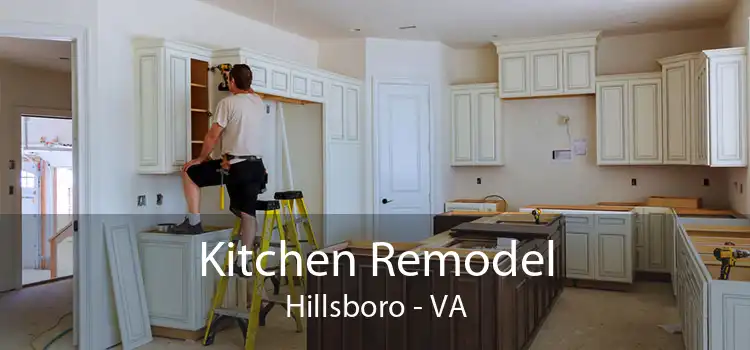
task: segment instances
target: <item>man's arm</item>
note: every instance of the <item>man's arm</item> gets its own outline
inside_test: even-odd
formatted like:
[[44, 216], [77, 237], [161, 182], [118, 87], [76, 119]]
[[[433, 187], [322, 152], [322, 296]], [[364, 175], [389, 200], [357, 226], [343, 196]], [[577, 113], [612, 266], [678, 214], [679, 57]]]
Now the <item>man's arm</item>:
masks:
[[206, 134], [204, 138], [202, 149], [200, 155], [197, 159], [203, 160], [207, 159], [217, 142], [224, 128], [217, 123], [213, 123], [211, 128]]

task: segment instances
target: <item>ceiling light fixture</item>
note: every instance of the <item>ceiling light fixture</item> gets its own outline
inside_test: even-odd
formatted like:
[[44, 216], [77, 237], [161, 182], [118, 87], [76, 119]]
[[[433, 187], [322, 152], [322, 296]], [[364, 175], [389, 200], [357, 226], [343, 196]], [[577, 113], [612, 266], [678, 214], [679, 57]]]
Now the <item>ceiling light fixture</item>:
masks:
[[397, 28], [401, 30], [411, 29], [415, 29], [417, 28], [416, 25], [411, 25], [409, 26], [404, 26]]
[[359, 32], [362, 30], [358, 28], [352, 28], [348, 30], [351, 32]]

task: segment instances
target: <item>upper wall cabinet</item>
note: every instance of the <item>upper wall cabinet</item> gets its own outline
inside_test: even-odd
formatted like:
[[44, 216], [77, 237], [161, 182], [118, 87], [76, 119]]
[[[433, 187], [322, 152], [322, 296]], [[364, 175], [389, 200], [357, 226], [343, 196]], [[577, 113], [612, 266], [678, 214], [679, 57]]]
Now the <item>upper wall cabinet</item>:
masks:
[[187, 44], [160, 40], [145, 39], [134, 41], [135, 57], [135, 108], [138, 124], [137, 139], [139, 172], [145, 174], [167, 174], [175, 172], [193, 156], [191, 148], [193, 129], [207, 130], [208, 122], [208, 92], [207, 71], [211, 54], [209, 50]]
[[507, 98], [537, 97], [567, 95], [590, 94], [595, 93], [596, 55], [596, 47], [601, 32], [585, 33], [495, 42], [499, 58], [499, 97]]
[[680, 164], [707, 165], [715, 167], [747, 167], [746, 99], [746, 48], [730, 48], [729, 49], [709, 50], [694, 54], [689, 54], [666, 58], [659, 61], [663, 68], [664, 94], [664, 144], [664, 164]]
[[451, 165], [458, 166], [503, 165], [502, 144], [502, 122], [500, 110], [500, 101], [498, 97], [498, 84], [475, 84], [473, 85], [457, 85], [451, 87], [451, 100], [452, 104], [451, 113], [452, 120], [451, 131]]
[[661, 72], [654, 73], [601, 76], [597, 79], [596, 90], [597, 98], [596, 102], [597, 114], [597, 164], [602, 165], [651, 164], [659, 164], [663, 163], [662, 148], [662, 100], [661, 95], [662, 87]]

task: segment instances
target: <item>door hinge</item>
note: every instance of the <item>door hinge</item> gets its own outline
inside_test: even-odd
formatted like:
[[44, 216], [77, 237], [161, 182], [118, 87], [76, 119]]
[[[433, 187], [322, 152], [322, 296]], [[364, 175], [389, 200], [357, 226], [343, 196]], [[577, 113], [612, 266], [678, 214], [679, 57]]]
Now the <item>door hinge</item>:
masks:
[[73, 230], [76, 232], [78, 232], [78, 220], [74, 220], [73, 223]]

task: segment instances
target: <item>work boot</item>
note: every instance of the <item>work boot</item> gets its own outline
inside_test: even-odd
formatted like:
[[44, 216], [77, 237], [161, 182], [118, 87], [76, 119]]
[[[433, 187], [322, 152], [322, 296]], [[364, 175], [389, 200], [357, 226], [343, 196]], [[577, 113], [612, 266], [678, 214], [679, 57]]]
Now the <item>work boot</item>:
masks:
[[184, 221], [180, 224], [176, 226], [172, 229], [171, 233], [178, 234], [195, 235], [204, 233], [201, 221], [195, 225], [190, 225], [188, 217], [186, 217]]

